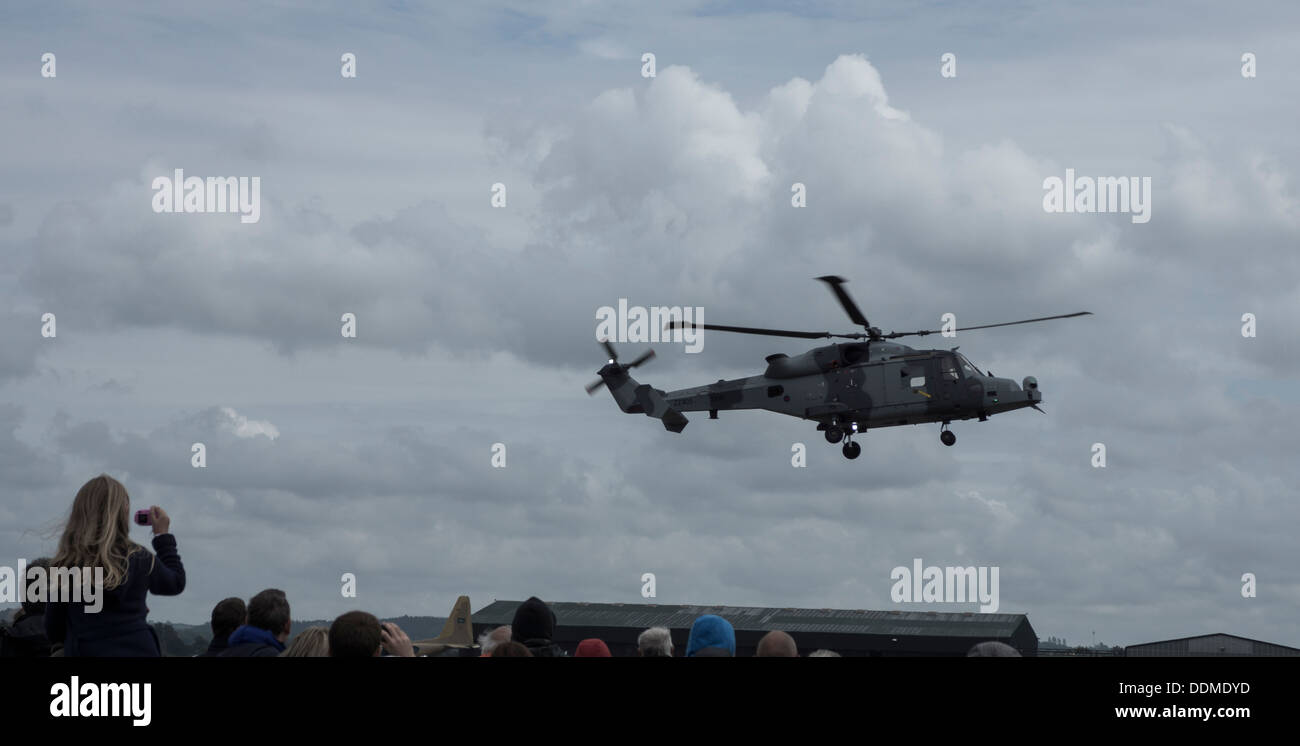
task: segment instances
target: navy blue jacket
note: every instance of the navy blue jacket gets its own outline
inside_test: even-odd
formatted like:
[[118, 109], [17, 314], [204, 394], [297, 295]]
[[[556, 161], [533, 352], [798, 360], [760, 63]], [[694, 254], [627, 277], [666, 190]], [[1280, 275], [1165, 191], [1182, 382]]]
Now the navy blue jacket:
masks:
[[147, 621], [146, 594], [177, 595], [183, 591], [185, 584], [185, 572], [176, 547], [176, 539], [170, 534], [159, 534], [152, 539], [157, 561], [148, 551], [138, 551], [130, 555], [127, 576], [118, 587], [110, 591], [103, 591], [102, 607], [97, 613], [87, 613], [83, 603], [52, 602], [47, 604], [45, 619], [46, 634], [51, 643], [64, 643], [64, 656], [131, 657], [156, 657], [160, 655], [160, 647], [156, 634]]
[[244, 625], [237, 628], [229, 637], [226, 649], [220, 652], [216, 657], [276, 657], [285, 649], [285, 645], [276, 638], [275, 634], [267, 630], [249, 625]]

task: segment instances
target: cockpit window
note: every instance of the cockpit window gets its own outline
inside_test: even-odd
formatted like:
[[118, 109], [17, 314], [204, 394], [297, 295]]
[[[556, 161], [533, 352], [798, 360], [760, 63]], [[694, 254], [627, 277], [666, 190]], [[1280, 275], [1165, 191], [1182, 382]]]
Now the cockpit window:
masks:
[[966, 377], [971, 377], [980, 373], [963, 355], [958, 354], [957, 357], [960, 362], [963, 373]]

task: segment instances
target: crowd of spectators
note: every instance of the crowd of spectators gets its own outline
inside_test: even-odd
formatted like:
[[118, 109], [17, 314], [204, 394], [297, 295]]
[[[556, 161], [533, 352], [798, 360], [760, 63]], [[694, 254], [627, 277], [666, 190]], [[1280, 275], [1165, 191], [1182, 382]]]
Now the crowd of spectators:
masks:
[[[157, 633], [147, 622], [146, 594], [177, 595], [184, 590], [186, 577], [167, 513], [156, 505], [141, 513], [140, 522], [153, 526], [152, 553], [129, 539], [131, 507], [125, 486], [105, 474], [86, 482], [77, 495], [54, 556], [34, 561], [29, 567], [42, 569], [23, 578], [23, 603], [11, 625], [0, 630], [0, 657], [89, 656], [137, 657], [162, 655]], [[293, 635], [289, 600], [281, 589], [262, 589], [246, 602], [234, 596], [218, 602], [211, 613], [212, 642], [198, 657], [411, 657], [444, 654], [444, 645], [422, 651], [399, 626], [357, 609], [338, 616], [329, 626], [313, 626]], [[518, 605], [511, 623], [482, 633], [477, 643], [481, 657], [569, 657], [567, 650], [554, 641], [558, 620], [550, 606], [535, 596]], [[704, 614], [693, 621], [684, 653], [685, 657], [736, 657], [735, 628], [720, 615]], [[44, 572], [52, 568], [92, 568], [103, 571], [101, 607], [93, 610], [55, 586], [59, 573]], [[652, 626], [637, 637], [637, 656], [649, 658], [677, 656], [669, 628]], [[796, 641], [787, 631], [772, 630], [759, 639], [754, 657], [800, 657]], [[590, 638], [579, 641], [572, 657], [613, 657], [605, 640]], [[981, 657], [1019, 656], [1014, 648], [999, 642], [983, 642], [972, 648], [968, 655]], [[840, 657], [834, 651], [816, 650], [807, 657]]]

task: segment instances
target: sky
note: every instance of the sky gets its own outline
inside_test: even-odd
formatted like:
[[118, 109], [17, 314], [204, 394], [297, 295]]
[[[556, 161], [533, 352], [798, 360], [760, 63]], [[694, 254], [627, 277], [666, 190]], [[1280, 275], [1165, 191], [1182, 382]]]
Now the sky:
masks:
[[[911, 565], [1000, 567], [1000, 613], [1026, 613], [1039, 636], [1122, 645], [1219, 632], [1300, 647], [1295, 501], [1300, 231], [1296, 138], [1300, 11], [1290, 2], [1188, 3], [1177, 13], [1125, 3], [601, 3], [573, 1], [469, 4], [227, 3], [220, 12], [151, 2], [112, 12], [95, 3], [10, 3], [0, 26], [0, 382], [0, 566], [51, 553], [77, 488], [102, 471], [123, 480], [135, 506], [160, 505], [170, 513], [189, 582], [180, 597], [150, 597], [151, 619], [203, 623], [217, 600], [283, 588], [297, 618], [328, 618], [357, 607], [383, 615], [445, 615], [461, 593], [478, 609], [497, 599], [975, 612], [976, 604], [896, 604], [891, 569]], [[938, 327], [947, 312], [965, 326], [1088, 310], [1089, 317], [914, 340], [919, 348], [953, 346], [1000, 377], [1037, 376], [1047, 415], [1027, 410], [952, 425], [959, 442], [944, 448], [936, 424], [875, 430], [861, 436], [862, 457], [849, 462], [806, 421], [757, 411], [696, 415], [680, 435], [582, 390], [606, 359], [594, 336], [598, 308], [618, 305], [700, 307], [709, 323], [858, 332], [815, 276], [839, 274], [872, 323], [888, 331]], [[700, 353], [666, 341], [634, 376], [666, 391], [762, 372], [765, 355], [808, 350], [809, 341], [706, 333]], [[260, 216], [154, 212], [154, 179], [177, 169], [189, 175], [259, 177]], [[1045, 179], [1078, 176], [1150, 178], [1150, 215], [1045, 212]], [[205, 444], [207, 467], [192, 467], [192, 444]], [[356, 337], [341, 335], [343, 313], [356, 315]], [[643, 598], [643, 574], [655, 574], [655, 598]], [[805, 185], [806, 207], [791, 204], [794, 184]], [[55, 314], [56, 336], [43, 336], [43, 314]], [[355, 77], [343, 76], [343, 54], [355, 54]], [[806, 445], [806, 467], [791, 464], [797, 443]], [[616, 345], [630, 359], [648, 345]]]

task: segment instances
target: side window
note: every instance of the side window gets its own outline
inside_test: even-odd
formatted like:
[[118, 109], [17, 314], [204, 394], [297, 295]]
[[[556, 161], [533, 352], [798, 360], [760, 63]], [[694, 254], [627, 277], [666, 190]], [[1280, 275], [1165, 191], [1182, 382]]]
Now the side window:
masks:
[[959, 377], [954, 357], [947, 356], [942, 359], [941, 367], [942, 379], [950, 381], [957, 381]]

